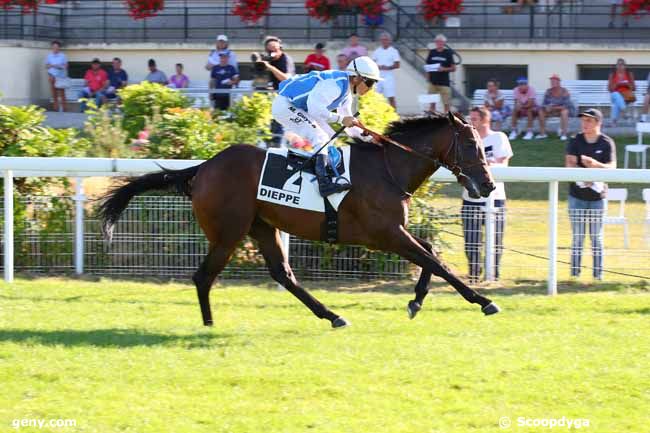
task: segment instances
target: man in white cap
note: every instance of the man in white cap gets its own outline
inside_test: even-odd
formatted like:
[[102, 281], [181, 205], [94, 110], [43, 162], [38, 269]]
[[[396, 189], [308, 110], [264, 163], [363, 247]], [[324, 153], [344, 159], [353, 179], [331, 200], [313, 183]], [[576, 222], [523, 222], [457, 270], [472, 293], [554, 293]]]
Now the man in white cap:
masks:
[[[358, 122], [352, 114], [351, 104], [353, 95], [362, 96], [368, 92], [376, 82], [381, 81], [379, 66], [368, 56], [361, 56], [350, 62], [346, 71], [313, 71], [307, 74], [294, 76], [280, 83], [278, 95], [273, 102], [272, 109], [273, 116], [286, 130], [307, 139], [315, 149], [318, 149], [330, 140], [334, 133], [329, 124], [335, 122], [343, 125], [348, 136], [360, 138], [369, 142], [372, 137], [362, 135], [362, 130], [358, 127]], [[329, 149], [325, 146], [316, 157], [315, 173], [318, 179], [319, 191], [323, 197], [350, 189], [351, 185], [347, 183], [332, 182], [327, 174], [328, 156]]]
[[392, 45], [392, 36], [387, 32], [383, 32], [380, 36], [380, 40], [381, 46], [374, 51], [372, 57], [379, 67], [383, 81], [377, 84], [377, 91], [385, 96], [393, 107], [396, 108], [396, 85], [395, 81], [394, 70], [399, 69], [400, 65], [400, 56], [398, 51]]
[[216, 37], [216, 49], [212, 50], [209, 55], [207, 63], [205, 67], [206, 70], [211, 71], [213, 67], [220, 64], [220, 57], [222, 53], [226, 53], [228, 56], [228, 64], [233, 66], [236, 72], [239, 72], [237, 58], [234, 52], [228, 48], [228, 38], [225, 34], [221, 34]]

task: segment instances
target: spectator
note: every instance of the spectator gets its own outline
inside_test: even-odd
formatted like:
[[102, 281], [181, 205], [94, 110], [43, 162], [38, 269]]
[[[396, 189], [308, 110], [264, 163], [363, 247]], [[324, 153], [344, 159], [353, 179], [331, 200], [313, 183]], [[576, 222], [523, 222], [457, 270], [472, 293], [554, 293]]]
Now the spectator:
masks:
[[163, 85], [168, 85], [168, 80], [165, 74], [161, 71], [157, 69], [156, 63], [154, 59], [149, 59], [148, 63], [148, 67], [151, 72], [146, 76], [144, 81], [147, 81], [153, 83], [157, 83]]
[[[222, 89], [231, 89], [238, 81], [239, 77], [234, 67], [229, 62], [229, 57], [227, 53], [223, 52], [220, 55], [220, 64], [213, 67], [211, 73], [211, 88]], [[212, 93], [212, 101], [213, 99], [215, 109], [224, 110], [228, 109], [230, 105], [230, 93]]]
[[[434, 70], [429, 72], [429, 78], [430, 82], [429, 89], [429, 93], [435, 94], [439, 94], [445, 111], [449, 111], [451, 99], [450, 73], [456, 71], [456, 66], [453, 60], [453, 54], [452, 50], [446, 47], [447, 38], [443, 34], [438, 34], [435, 38], [435, 48], [430, 51], [426, 60], [427, 65], [438, 65], [433, 67]], [[435, 112], [437, 104], [433, 103], [430, 106], [430, 111]]]
[[348, 59], [348, 63], [358, 57], [363, 56], [367, 56], [368, 52], [367, 48], [359, 43], [359, 39], [358, 34], [354, 33], [349, 36], [349, 44], [342, 49], [342, 54], [345, 54]]
[[341, 53], [339, 55], [338, 53], [336, 60], [337, 60], [337, 64], [338, 70], [340, 70], [345, 71], [349, 62], [349, 60], [345, 54]]
[[109, 86], [106, 91], [105, 99], [116, 99], [118, 90], [125, 87], [128, 83], [128, 75], [126, 71], [122, 69], [122, 62], [120, 58], [116, 57], [112, 61], [112, 70], [109, 74]]
[[528, 85], [528, 80], [524, 77], [520, 77], [517, 81], [517, 87], [514, 89], [513, 94], [514, 102], [515, 106], [512, 113], [512, 130], [509, 137], [510, 141], [516, 139], [518, 135], [517, 126], [517, 122], [520, 117], [524, 117], [527, 118], [527, 131], [523, 139], [525, 140], [529, 140], [533, 138], [533, 122], [538, 110], [536, 100], [536, 93], [533, 87]]
[[641, 122], [647, 122], [647, 115], [650, 108], [650, 72], [647, 77], [647, 84], [648, 82], [646, 93], [644, 96], [644, 99], [643, 112], [641, 115]]
[[[292, 60], [287, 54], [283, 52], [280, 39], [274, 36], [268, 36], [264, 41], [264, 46], [267, 53], [274, 60], [260, 62], [270, 74], [270, 79], [273, 89], [279, 90], [279, 83], [295, 74], [295, 68]], [[271, 120], [271, 130], [273, 137], [272, 141], [275, 145], [279, 145], [282, 136], [284, 132], [282, 126], [274, 119]]]
[[608, 84], [608, 89], [610, 93], [612, 105], [611, 118], [613, 126], [616, 126], [621, 113], [626, 108], [627, 104], [635, 102], [636, 98], [634, 93], [635, 89], [635, 84], [633, 72], [627, 70], [626, 64], [624, 59], [620, 58], [617, 61], [615, 70], [609, 75]]
[[396, 108], [396, 102], [395, 97], [396, 95], [394, 70], [400, 68], [400, 56], [398, 51], [392, 45], [392, 38], [389, 33], [383, 32], [380, 36], [380, 40], [381, 46], [374, 51], [372, 58], [377, 64], [380, 70], [380, 74], [384, 81], [377, 82], [377, 91], [386, 97], [393, 108]]
[[183, 88], [187, 88], [189, 85], [189, 78], [183, 73], [184, 67], [182, 63], [177, 63], [175, 66], [176, 73], [170, 77], [170, 87], [176, 88], [178, 89]]
[[273, 60], [261, 62], [270, 74], [270, 79], [273, 89], [278, 90], [280, 82], [295, 74], [295, 67], [292, 59], [287, 54], [283, 52], [280, 39], [274, 36], [267, 36], [264, 42], [265, 49], [268, 55], [273, 58]]
[[510, 107], [505, 104], [505, 98], [499, 87], [499, 82], [495, 79], [491, 79], [487, 81], [487, 91], [484, 97], [484, 105], [490, 112], [491, 118], [495, 125], [495, 130], [500, 131], [501, 129], [502, 123], [511, 113]]
[[[100, 59], [96, 58], [92, 60], [91, 67], [85, 74], [84, 78], [86, 86], [80, 91], [80, 98], [94, 98], [96, 106], [100, 107], [105, 97], [105, 92], [109, 85], [108, 75], [101, 67]], [[85, 111], [87, 107], [87, 103], [83, 100], [80, 108], [81, 112]]]
[[315, 52], [308, 55], [304, 62], [304, 68], [306, 73], [312, 71], [321, 71], [330, 69], [330, 62], [328, 58], [324, 55], [325, 44], [318, 42], [315, 47]]
[[572, 107], [569, 90], [560, 86], [561, 80], [558, 74], [553, 74], [550, 78], [551, 86], [545, 93], [543, 103], [541, 108], [538, 112], [539, 116], [540, 133], [534, 138], [541, 139], [548, 137], [545, 131], [545, 121], [547, 117], [560, 116], [560, 140], [565, 141], [567, 140], [569, 117], [571, 113]]
[[45, 66], [47, 70], [53, 101], [53, 111], [66, 111], [66, 106], [65, 89], [67, 86], [69, 80], [67, 71], [68, 67], [68, 62], [67, 57], [64, 53], [60, 51], [61, 47], [61, 43], [56, 40], [51, 43], [51, 52], [46, 56]]
[[[593, 277], [602, 281], [603, 265], [603, 212], [607, 186], [602, 182], [578, 182], [570, 184], [569, 193], [569, 213], [572, 229], [571, 266], [571, 277], [579, 277], [581, 269], [581, 258], [586, 229], [588, 223], [592, 247], [593, 261]], [[615, 142], [609, 137], [601, 133], [602, 113], [596, 109], [589, 109], [579, 114], [582, 132], [569, 141], [566, 152], [565, 161], [565, 167], [602, 168], [616, 168], [616, 153]]]
[[[624, 9], [623, 4], [623, 0], [610, 0], [611, 7], [609, 27], [612, 28], [615, 26], [615, 21], [617, 14], [616, 9], [617, 11], [617, 6], [621, 6], [621, 13]], [[623, 19], [623, 26], [628, 28], [629, 24], [629, 16], [624, 14]]]
[[[469, 278], [472, 283], [478, 282], [482, 267], [481, 253], [483, 241], [483, 228], [485, 224], [486, 212], [485, 208], [488, 200], [493, 200], [493, 205], [496, 211], [495, 220], [495, 229], [494, 274], [495, 278], [499, 279], [499, 266], [503, 248], [503, 240], [505, 220], [505, 204], [506, 196], [503, 182], [495, 182], [496, 189], [487, 198], [473, 199], [469, 197], [468, 191], [464, 189], [462, 195], [463, 201], [461, 213], [465, 243], [465, 252], [469, 266]], [[507, 166], [509, 161], [513, 154], [509, 140], [503, 132], [491, 131], [490, 126], [490, 110], [486, 107], [475, 107], [470, 110], [470, 121], [481, 137], [488, 165], [493, 166]], [[486, 254], [492, 252], [486, 250]]]
[[205, 65], [206, 70], [211, 71], [213, 67], [220, 64], [220, 53], [225, 52], [228, 56], [228, 63], [234, 67], [238, 74], [239, 71], [237, 59], [236, 55], [233, 51], [228, 48], [228, 36], [221, 34], [216, 37], [216, 48], [210, 52], [206, 66]]

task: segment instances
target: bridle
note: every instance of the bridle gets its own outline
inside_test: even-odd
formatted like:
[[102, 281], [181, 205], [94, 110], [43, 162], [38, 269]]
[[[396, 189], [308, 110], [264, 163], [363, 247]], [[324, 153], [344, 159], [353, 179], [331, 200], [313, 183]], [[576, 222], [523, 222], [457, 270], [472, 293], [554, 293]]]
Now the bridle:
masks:
[[[452, 125], [454, 132], [453, 137], [442, 158], [433, 158], [413, 148], [398, 142], [389, 137], [375, 132], [368, 129], [362, 125], [357, 126], [365, 132], [372, 136], [376, 145], [383, 148], [385, 167], [390, 177], [392, 182], [402, 193], [405, 197], [411, 197], [412, 193], [405, 191], [397, 181], [391, 170], [386, 153], [387, 146], [382, 143], [387, 143], [399, 148], [404, 151], [422, 159], [432, 162], [435, 166], [434, 171], [441, 167], [443, 167], [453, 173], [455, 177], [459, 180], [464, 177], [469, 179], [460, 166], [463, 161], [463, 156], [459, 144], [459, 131]], [[445, 162], [453, 151], [454, 155], [451, 164]], [[480, 162], [470, 164], [467, 168], [470, 168], [480, 164]]]

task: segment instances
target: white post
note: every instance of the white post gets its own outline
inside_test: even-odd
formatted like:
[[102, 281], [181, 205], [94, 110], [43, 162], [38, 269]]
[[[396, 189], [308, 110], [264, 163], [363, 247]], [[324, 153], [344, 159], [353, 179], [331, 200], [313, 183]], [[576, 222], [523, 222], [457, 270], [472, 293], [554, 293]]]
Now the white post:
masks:
[[[485, 277], [486, 281], [494, 281], [495, 271], [495, 258], [496, 250], [495, 246], [496, 234], [496, 230], [494, 200], [492, 196], [489, 196], [485, 204], [485, 210], [486, 214], [485, 223]], [[480, 226], [476, 229], [480, 230]]]
[[[288, 233], [286, 233], [281, 231], [280, 234], [283, 249], [287, 259], [287, 262], [289, 259], [290, 236]], [[278, 283], [278, 290], [285, 290], [285, 287]]]
[[14, 224], [13, 215], [14, 211], [13, 202], [14, 197], [13, 192], [13, 174], [12, 170], [5, 170], [4, 173], [4, 280], [9, 283], [13, 282], [14, 278]]
[[547, 295], [552, 296], [557, 295], [557, 237], [558, 215], [558, 181], [551, 181], [549, 184], [549, 251], [549, 261], [548, 280]]
[[75, 246], [74, 255], [75, 273], [79, 275], [83, 274], [84, 268], [84, 204], [86, 198], [84, 194], [83, 183], [83, 178], [79, 177], [75, 179], [75, 194], [74, 198], [75, 204]]

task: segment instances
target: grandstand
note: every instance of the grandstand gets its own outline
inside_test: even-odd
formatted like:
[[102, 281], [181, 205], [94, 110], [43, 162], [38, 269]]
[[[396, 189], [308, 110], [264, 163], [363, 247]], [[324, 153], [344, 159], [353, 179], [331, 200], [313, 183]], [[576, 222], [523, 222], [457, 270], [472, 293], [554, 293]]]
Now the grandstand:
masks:
[[385, 30], [392, 34], [403, 59], [401, 68], [398, 72], [398, 110], [404, 114], [419, 112], [417, 96], [427, 91], [422, 67], [429, 45], [438, 32], [446, 33], [451, 46], [462, 56], [462, 63], [452, 76], [455, 107], [467, 110], [476, 90], [484, 88], [487, 77], [499, 77], [503, 89], [513, 88], [516, 76], [525, 75], [538, 91], [546, 89], [551, 73], [558, 73], [566, 80], [604, 80], [617, 57], [624, 57], [639, 80], [644, 80], [649, 70], [650, 47], [644, 42], [650, 38], [649, 18], [627, 19], [612, 15], [609, 0], [584, 1], [578, 0], [562, 1], [542, 0], [534, 7], [527, 6], [514, 10], [511, 2], [500, 0], [467, 0], [461, 14], [432, 24], [424, 21], [418, 12], [417, 1], [392, 1], [379, 26], [366, 26], [362, 16], [344, 15], [326, 24], [308, 16], [302, 2], [274, 0], [269, 15], [254, 25], [245, 24], [231, 13], [232, 3], [206, 0], [167, 1], [164, 10], [157, 17], [136, 21], [127, 16], [121, 2], [89, 1], [65, 1], [57, 5], [43, 5], [35, 15], [24, 15], [16, 11], [0, 11], [0, 54], [15, 61], [0, 64], [1, 76], [27, 76], [31, 79], [14, 83], [7, 80], [0, 81], [0, 88], [5, 102], [11, 104], [38, 103], [44, 105], [49, 97], [42, 62], [52, 39], [62, 40], [71, 62], [71, 73], [75, 79], [94, 56], [106, 60], [116, 55], [124, 59], [124, 67], [135, 81], [145, 78], [145, 60], [154, 56], [162, 70], [171, 71], [175, 62], [182, 61], [190, 78], [203, 80], [207, 78], [202, 66], [217, 33], [227, 33], [232, 41], [230, 46], [244, 62], [244, 72], [251, 51], [259, 50], [261, 38], [267, 34], [276, 34], [283, 38], [287, 52], [299, 63], [311, 50], [315, 42], [328, 42], [326, 54], [333, 59], [351, 32], [357, 32], [369, 47], [375, 47], [378, 33]]

